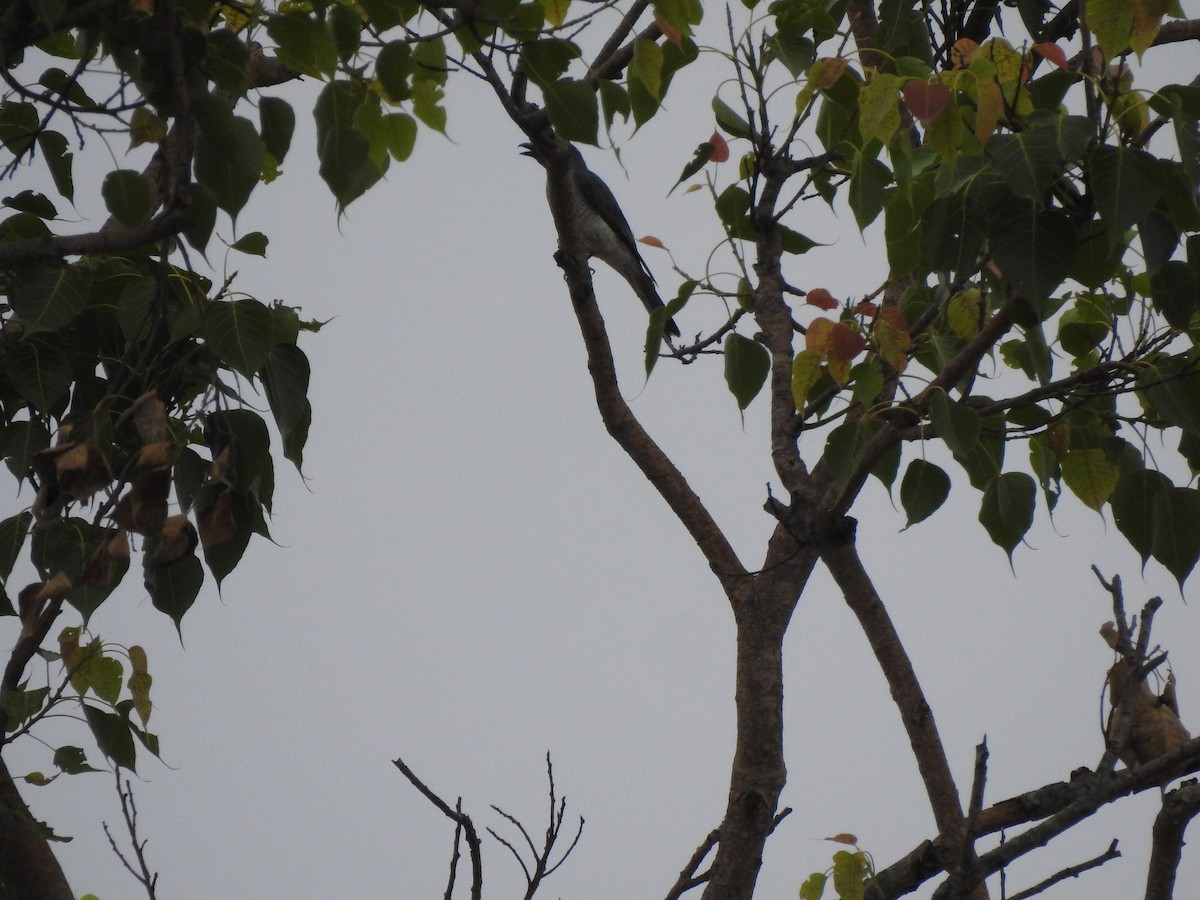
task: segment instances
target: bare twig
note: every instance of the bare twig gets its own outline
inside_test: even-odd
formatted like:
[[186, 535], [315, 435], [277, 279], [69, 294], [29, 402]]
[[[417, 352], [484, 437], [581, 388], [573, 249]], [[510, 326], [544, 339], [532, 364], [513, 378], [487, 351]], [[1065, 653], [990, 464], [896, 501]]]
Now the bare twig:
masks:
[[542, 847], [538, 849], [523, 824], [513, 816], [493, 804], [492, 809], [516, 827], [529, 849], [532, 860], [528, 865], [520, 853], [511, 843], [489, 827], [487, 832], [510, 851], [520, 866], [526, 878], [527, 886], [524, 898], [530, 900], [546, 878], [559, 868], [578, 844], [584, 825], [584, 819], [580, 817], [578, 828], [571, 843], [555, 863], [550, 864], [550, 858], [560, 835], [565, 816], [566, 798], [557, 798], [550, 755], [547, 753], [546, 759], [549, 788], [549, 818]]
[[696, 875], [700, 865], [720, 840], [720, 829], [714, 829], [707, 835], [705, 839], [697, 848], [685, 866], [681, 871], [676, 881], [666, 895], [665, 900], [676, 900], [688, 891], [707, 882], [710, 876], [711, 869]]
[[472, 877], [471, 896], [472, 900], [481, 900], [482, 888], [482, 876], [481, 843], [470, 816], [461, 811], [461, 799], [454, 810], [444, 800], [425, 785], [401, 759], [397, 758], [393, 762], [412, 785], [448, 818], [456, 824], [455, 849], [451, 864], [450, 885], [454, 882], [454, 868], [458, 859], [458, 844], [460, 832], [466, 838], [472, 865]]
[[157, 900], [156, 887], [158, 873], [150, 873], [144, 852], [147, 840], [139, 840], [137, 830], [137, 812], [130, 783], [128, 778], [122, 788], [120, 769], [114, 769], [116, 787], [121, 804], [122, 814], [128, 831], [137, 869], [119, 848], [109, 829], [107, 822], [101, 823], [113, 851], [125, 867], [143, 887], [150, 900]]
[[1121, 854], [1118, 848], [1118, 842], [1115, 838], [1106, 851], [1090, 860], [1065, 868], [1039, 883], [1008, 898], [1008, 900], [1025, 900], [1045, 891], [1054, 885], [1069, 878], [1076, 878], [1085, 871], [1096, 868], [1113, 859], [1119, 858]]

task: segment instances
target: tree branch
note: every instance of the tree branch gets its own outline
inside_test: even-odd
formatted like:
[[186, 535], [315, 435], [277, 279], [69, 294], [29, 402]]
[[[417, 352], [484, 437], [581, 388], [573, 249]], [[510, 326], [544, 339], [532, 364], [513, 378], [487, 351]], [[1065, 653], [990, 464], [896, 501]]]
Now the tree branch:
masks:
[[853, 541], [821, 547], [821, 557], [858, 620], [884, 675], [908, 736], [938, 829], [944, 835], [958, 834], [958, 844], [964, 837], [965, 822], [958, 792], [933, 715], [908, 656], [883, 603], [862, 564]]
[[[392, 761], [412, 785], [448, 818], [456, 824], [455, 851], [451, 866], [457, 859], [457, 849], [459, 828], [466, 838], [472, 866], [472, 877], [471, 896], [472, 900], [481, 900], [482, 890], [482, 875], [481, 844], [471, 817], [458, 809], [453, 809], [443, 800], [422, 782], [400, 757]], [[452, 887], [454, 878], [452, 867], [450, 882]]]
[[1147, 874], [1146, 900], [1171, 900], [1175, 895], [1175, 881], [1184, 843], [1183, 839], [1185, 830], [1192, 820], [1200, 811], [1200, 785], [1194, 781], [1166, 794], [1152, 829], [1152, 849]]

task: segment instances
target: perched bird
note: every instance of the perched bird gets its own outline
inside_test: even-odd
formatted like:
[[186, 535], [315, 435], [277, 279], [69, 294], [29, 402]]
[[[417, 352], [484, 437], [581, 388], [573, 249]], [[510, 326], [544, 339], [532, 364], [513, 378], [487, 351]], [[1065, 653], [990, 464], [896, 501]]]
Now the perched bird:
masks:
[[[598, 257], [624, 278], [649, 312], [662, 308], [664, 304], [656, 289], [654, 279], [638, 250], [632, 231], [611, 190], [603, 180], [589, 169], [579, 151], [568, 143], [567, 176], [571, 214], [582, 238], [588, 257]], [[532, 144], [524, 143], [522, 152], [545, 166], [547, 162]], [[667, 335], [680, 336], [679, 327], [669, 318], [663, 328]]]

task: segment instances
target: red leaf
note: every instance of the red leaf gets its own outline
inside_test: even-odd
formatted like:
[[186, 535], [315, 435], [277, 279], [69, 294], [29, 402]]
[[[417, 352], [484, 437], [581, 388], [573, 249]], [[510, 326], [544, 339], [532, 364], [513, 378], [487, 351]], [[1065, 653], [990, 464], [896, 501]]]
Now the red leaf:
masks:
[[905, 104], [913, 115], [926, 127], [943, 112], [949, 102], [950, 90], [948, 86], [938, 83], [930, 83], [915, 80], [907, 82], [903, 90]]
[[892, 306], [884, 308], [880, 311], [879, 316], [880, 320], [888, 322], [895, 330], [906, 333], [908, 332], [908, 324], [902, 311], [897, 307]]
[[729, 158], [730, 154], [727, 142], [717, 131], [714, 131], [708, 142], [714, 147], [709, 161], [719, 163], [726, 162]]
[[879, 311], [878, 305], [869, 301], [861, 301], [853, 307], [853, 312], [868, 318], [873, 318], [878, 315]]
[[1046, 42], [1034, 44], [1032, 49], [1048, 61], [1063, 70], [1067, 70], [1069, 66], [1065, 51], [1055, 43]]
[[829, 310], [836, 309], [839, 305], [837, 300], [833, 297], [827, 289], [821, 288], [817, 288], [807, 291], [806, 303], [817, 307], [823, 310]]
[[866, 346], [866, 339], [859, 333], [843, 322], [839, 322], [833, 326], [830, 336], [830, 354], [833, 358], [844, 361], [849, 361], [858, 355]]

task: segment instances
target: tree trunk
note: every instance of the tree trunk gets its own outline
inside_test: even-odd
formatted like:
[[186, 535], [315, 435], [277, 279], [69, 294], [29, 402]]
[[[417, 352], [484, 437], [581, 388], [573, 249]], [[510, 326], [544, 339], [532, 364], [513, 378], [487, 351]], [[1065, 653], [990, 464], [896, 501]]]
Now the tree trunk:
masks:
[[74, 895], [57, 860], [51, 850], [48, 841], [37, 825], [17, 789], [4, 761], [0, 757], [0, 895], [9, 900], [74, 900]]

